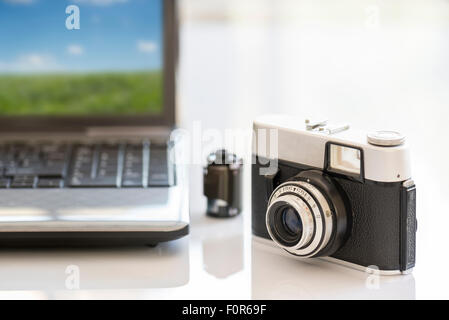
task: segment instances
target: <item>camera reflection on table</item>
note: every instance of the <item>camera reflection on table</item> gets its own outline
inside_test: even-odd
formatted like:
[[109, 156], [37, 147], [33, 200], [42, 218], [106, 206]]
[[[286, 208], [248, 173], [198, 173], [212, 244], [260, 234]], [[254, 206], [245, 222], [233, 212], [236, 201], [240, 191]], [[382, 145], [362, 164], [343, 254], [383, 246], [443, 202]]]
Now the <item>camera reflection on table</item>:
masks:
[[237, 273], [243, 269], [243, 235], [233, 235], [229, 237], [222, 237], [210, 238], [203, 242], [203, 250], [204, 268], [206, 272], [220, 279], [224, 279], [233, 274]]
[[281, 254], [278, 248], [272, 247], [260, 242], [257, 238], [252, 238], [252, 299], [259, 299], [415, 299], [415, 281], [413, 275], [381, 276], [357, 270], [319, 259], [312, 259], [304, 261], [299, 261]]
[[202, 213], [196, 213], [191, 215], [192, 227], [192, 232], [191, 237], [193, 242], [198, 241], [201, 245], [202, 264], [204, 271], [218, 279], [225, 279], [243, 270], [244, 268], [244, 253], [243, 216], [239, 215], [231, 218], [216, 218], [207, 216]]

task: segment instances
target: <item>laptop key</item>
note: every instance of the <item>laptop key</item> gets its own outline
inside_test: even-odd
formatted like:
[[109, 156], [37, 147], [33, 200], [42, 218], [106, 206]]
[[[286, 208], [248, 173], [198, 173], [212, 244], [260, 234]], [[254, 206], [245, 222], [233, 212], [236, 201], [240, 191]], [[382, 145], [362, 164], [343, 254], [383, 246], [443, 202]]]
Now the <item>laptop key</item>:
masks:
[[64, 177], [65, 175], [65, 164], [52, 164], [54, 165], [48, 167], [40, 168], [37, 169], [35, 174], [41, 177]]
[[139, 144], [135, 145], [127, 145], [124, 157], [122, 177], [122, 187], [135, 188], [143, 187], [143, 144]]
[[155, 145], [156, 146], [150, 145], [150, 162], [148, 180], [148, 185], [154, 187], [170, 187], [173, 183], [169, 170], [168, 155], [167, 149], [165, 146]]
[[140, 177], [134, 178], [127, 177], [127, 178], [122, 179], [122, 187], [135, 188], [143, 187], [143, 181], [141, 175]]
[[10, 185], [11, 188], [33, 188], [35, 183], [35, 176], [15, 176], [12, 181]]
[[38, 176], [61, 177], [65, 175], [66, 162], [69, 149], [67, 145], [61, 145], [57, 144], [53, 145], [44, 145], [40, 143], [32, 144], [15, 143], [7, 146], [3, 146], [2, 163], [2, 167], [4, 167], [4, 175], [9, 177], [22, 176]]
[[94, 154], [94, 147], [90, 145], [78, 145], [74, 151], [74, 155], [69, 183], [69, 185], [73, 187], [77, 187], [82, 186], [85, 182], [91, 179]]
[[34, 175], [35, 173], [35, 168], [23, 168], [11, 167], [7, 167], [5, 170], [4, 175], [9, 177], [13, 177], [17, 175]]
[[117, 177], [118, 165], [118, 158], [119, 154], [118, 150], [118, 146], [114, 148], [109, 147], [103, 149], [99, 152], [98, 163], [97, 161], [96, 172], [93, 174], [97, 177], [102, 179], [107, 178]]
[[117, 181], [116, 177], [110, 177], [108, 178], [104, 178], [90, 179], [92, 178], [84, 179], [80, 179], [74, 178], [70, 181], [70, 185], [71, 187], [80, 188], [113, 188], [117, 187]]
[[93, 145], [91, 146], [79, 146], [75, 151], [75, 158], [71, 176], [69, 180], [69, 187], [86, 188], [113, 188], [117, 187], [117, 180], [119, 145]]
[[42, 177], [64, 177], [64, 165], [55, 165], [51, 167], [32, 167], [6, 168], [4, 175], [9, 177], [27, 175], [34, 175]]
[[60, 179], [39, 179], [37, 186], [39, 188], [61, 188], [62, 186], [62, 182], [64, 182]]

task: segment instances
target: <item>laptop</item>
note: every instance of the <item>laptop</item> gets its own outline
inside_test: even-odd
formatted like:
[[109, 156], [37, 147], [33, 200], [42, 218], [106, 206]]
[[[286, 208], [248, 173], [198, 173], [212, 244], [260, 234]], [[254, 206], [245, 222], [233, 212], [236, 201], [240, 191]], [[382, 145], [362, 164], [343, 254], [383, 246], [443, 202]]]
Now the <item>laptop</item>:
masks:
[[79, 0], [67, 1], [41, 0], [37, 1], [0, 1], [0, 246], [154, 245], [160, 242], [177, 239], [188, 234], [189, 221], [186, 173], [183, 167], [175, 164], [176, 144], [170, 143], [170, 136], [175, 124], [175, 80], [178, 32], [175, 0], [104, 1]]

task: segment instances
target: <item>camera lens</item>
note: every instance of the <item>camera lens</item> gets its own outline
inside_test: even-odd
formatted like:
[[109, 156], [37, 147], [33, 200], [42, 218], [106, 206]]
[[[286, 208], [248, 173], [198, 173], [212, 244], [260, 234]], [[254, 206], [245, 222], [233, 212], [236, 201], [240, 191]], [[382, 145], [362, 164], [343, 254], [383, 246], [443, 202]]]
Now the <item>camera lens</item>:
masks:
[[346, 201], [332, 180], [327, 178], [320, 171], [304, 171], [293, 180], [286, 181], [274, 190], [268, 202], [265, 219], [267, 230], [271, 238], [277, 245], [293, 255], [304, 258], [323, 256], [329, 256], [340, 248], [346, 239], [348, 223], [346, 205]]
[[267, 227], [270, 234], [274, 239], [278, 243], [285, 247], [301, 247], [307, 244], [311, 239], [314, 228], [312, 215], [306, 203], [302, 200], [290, 195], [288, 195], [278, 199], [277, 201], [270, 206], [266, 218]]
[[286, 203], [282, 203], [273, 210], [272, 219], [271, 225], [275, 235], [278, 240], [282, 243], [287, 246], [292, 246], [296, 244], [301, 240], [303, 233], [303, 224], [297, 210], [290, 204]]
[[282, 210], [281, 217], [284, 228], [290, 235], [295, 236], [302, 234], [302, 228], [303, 228], [301, 220], [296, 210], [291, 207], [288, 207]]

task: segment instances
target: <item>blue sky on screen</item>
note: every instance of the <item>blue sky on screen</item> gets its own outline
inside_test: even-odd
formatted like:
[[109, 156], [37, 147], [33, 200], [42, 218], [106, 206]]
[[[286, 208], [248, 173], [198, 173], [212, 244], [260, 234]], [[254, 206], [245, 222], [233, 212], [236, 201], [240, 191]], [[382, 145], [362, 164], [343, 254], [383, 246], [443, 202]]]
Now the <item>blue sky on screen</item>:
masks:
[[[90, 72], [113, 71], [155, 70], [162, 68], [163, 53], [163, 0], [0, 0], [0, 73], [55, 72]], [[80, 30], [66, 30], [65, 21], [68, 16], [65, 12], [66, 6], [76, 4], [80, 9]]]

